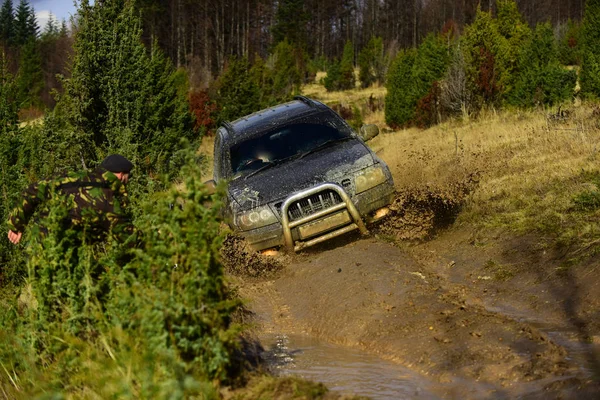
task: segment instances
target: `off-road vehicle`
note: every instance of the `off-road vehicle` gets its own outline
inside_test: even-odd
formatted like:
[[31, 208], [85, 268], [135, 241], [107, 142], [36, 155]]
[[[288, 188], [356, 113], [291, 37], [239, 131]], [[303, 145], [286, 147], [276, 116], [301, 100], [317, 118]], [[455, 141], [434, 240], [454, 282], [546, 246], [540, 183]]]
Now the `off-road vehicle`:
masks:
[[227, 187], [227, 199], [225, 218], [232, 229], [245, 237], [251, 246], [257, 250], [281, 247], [297, 251], [301, 249], [357, 229], [364, 233], [368, 232], [365, 223], [380, 217], [393, 199], [394, 185], [388, 166], [363, 142], [367, 137], [379, 132], [376, 126], [364, 126], [359, 136], [334, 110], [319, 102], [298, 95], [295, 100], [263, 110], [223, 125], [217, 131], [214, 149], [214, 185], [225, 180]]

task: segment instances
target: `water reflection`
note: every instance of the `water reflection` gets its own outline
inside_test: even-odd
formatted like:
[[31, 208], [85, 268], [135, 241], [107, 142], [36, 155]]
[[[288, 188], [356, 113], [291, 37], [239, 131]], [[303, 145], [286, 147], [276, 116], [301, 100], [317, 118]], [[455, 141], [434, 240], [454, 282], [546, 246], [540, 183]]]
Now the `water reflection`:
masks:
[[274, 373], [282, 375], [298, 375], [307, 379], [324, 383], [329, 389], [343, 393], [351, 393], [376, 399], [439, 399], [426, 389], [427, 382], [411, 371], [396, 364], [367, 353], [355, 349], [329, 344], [310, 337], [299, 335], [274, 335], [269, 337], [263, 338], [262, 342], [268, 350], [265, 355]]

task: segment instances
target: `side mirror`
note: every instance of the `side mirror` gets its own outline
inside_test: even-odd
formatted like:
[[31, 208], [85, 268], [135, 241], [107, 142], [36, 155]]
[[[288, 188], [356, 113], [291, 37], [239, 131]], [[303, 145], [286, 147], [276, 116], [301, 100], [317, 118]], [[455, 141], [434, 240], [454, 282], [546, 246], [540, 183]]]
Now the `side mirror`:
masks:
[[212, 179], [205, 182], [204, 183], [209, 194], [214, 194], [216, 191], [216, 182]]
[[377, 136], [380, 132], [378, 126], [374, 124], [365, 124], [367, 125], [363, 125], [360, 129], [360, 136], [365, 142]]

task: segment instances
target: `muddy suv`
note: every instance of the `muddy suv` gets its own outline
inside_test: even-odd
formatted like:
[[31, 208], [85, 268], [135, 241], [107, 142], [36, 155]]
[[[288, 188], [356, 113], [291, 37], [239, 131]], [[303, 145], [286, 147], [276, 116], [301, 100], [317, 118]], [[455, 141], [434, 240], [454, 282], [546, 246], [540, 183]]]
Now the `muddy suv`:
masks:
[[373, 125], [361, 130], [361, 136], [357, 135], [341, 117], [326, 105], [299, 95], [294, 101], [272, 107], [225, 124], [217, 130], [214, 152], [214, 185], [224, 181], [227, 185], [227, 200], [226, 219], [231, 228], [245, 237], [254, 249], [260, 250], [284, 246], [288, 249], [297, 251], [301, 249], [357, 229], [366, 234], [365, 224], [385, 214], [387, 205], [391, 203], [394, 190], [393, 180], [386, 164], [374, 154], [364, 142], [366, 135], [373, 136]]

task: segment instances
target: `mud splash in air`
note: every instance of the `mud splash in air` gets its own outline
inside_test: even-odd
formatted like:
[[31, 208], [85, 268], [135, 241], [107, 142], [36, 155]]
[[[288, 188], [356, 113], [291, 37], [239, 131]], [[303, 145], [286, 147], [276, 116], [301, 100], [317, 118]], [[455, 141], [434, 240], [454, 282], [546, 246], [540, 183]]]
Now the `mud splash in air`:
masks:
[[428, 185], [408, 187], [398, 191], [393, 202], [390, 206], [391, 213], [378, 228], [378, 233], [392, 237], [398, 240], [424, 240], [431, 236], [436, 230], [446, 228], [454, 222], [469, 195], [476, 187], [479, 181], [480, 173], [472, 173], [444, 186], [426, 184]]
[[222, 263], [226, 272], [239, 277], [266, 278], [271, 277], [278, 271], [284, 268], [285, 262], [284, 256], [265, 256], [251, 249], [247, 242], [241, 236], [229, 234], [225, 239], [220, 252]]

